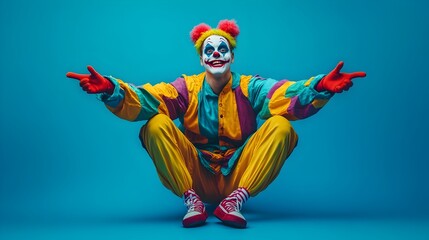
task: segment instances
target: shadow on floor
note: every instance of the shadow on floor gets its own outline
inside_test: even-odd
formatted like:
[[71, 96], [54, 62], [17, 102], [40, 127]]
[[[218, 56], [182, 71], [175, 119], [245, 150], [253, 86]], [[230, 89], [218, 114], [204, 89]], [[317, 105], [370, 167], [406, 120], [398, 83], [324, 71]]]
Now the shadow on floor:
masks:
[[[348, 219], [352, 220], [355, 219], [370, 219], [375, 218], [375, 215], [356, 211], [336, 211], [308, 210], [304, 211], [299, 209], [294, 210], [292, 209], [281, 209], [263, 208], [264, 206], [250, 206], [243, 209], [242, 213], [246, 218], [250, 222], [277, 221], [313, 220], [325, 220]], [[133, 215], [114, 216], [106, 219], [107, 221], [115, 223], [137, 223], [135, 224], [144, 223], [180, 223], [186, 211], [184, 207], [179, 205], [177, 208], [164, 209], [158, 212], [153, 212], [155, 211], [137, 213]], [[214, 209], [218, 206], [214, 205], [206, 205], [206, 209], [209, 214], [209, 216], [214, 218], [213, 213]]]
[[327, 211], [317, 210], [309, 211], [284, 209], [275, 211], [272, 209], [248, 208], [243, 211], [243, 216], [244, 214], [248, 221], [256, 222], [261, 221], [279, 220], [284, 221], [307, 220], [321, 220], [350, 219], [369, 219], [375, 217], [370, 214], [354, 211]]

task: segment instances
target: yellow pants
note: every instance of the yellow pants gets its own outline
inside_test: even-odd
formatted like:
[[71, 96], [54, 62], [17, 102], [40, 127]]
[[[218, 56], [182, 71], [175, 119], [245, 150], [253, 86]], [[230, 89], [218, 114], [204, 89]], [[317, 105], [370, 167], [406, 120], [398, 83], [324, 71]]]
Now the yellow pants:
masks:
[[200, 163], [197, 150], [194, 146], [176, 126], [167, 115], [159, 114], [149, 120], [141, 129], [140, 138], [153, 161], [160, 179], [164, 186], [181, 198], [186, 190], [193, 188], [204, 202], [213, 203], [218, 203], [238, 187], [245, 187], [253, 197], [267, 187], [277, 176], [285, 161], [296, 145], [298, 138], [289, 121], [281, 116], [274, 116], [268, 119], [248, 140], [235, 166], [229, 175], [213, 174]]

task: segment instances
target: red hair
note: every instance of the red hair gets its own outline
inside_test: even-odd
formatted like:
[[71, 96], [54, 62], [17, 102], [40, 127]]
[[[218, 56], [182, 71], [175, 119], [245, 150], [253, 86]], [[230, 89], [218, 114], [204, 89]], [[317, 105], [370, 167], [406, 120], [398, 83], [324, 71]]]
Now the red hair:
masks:
[[200, 53], [200, 49], [203, 42], [206, 38], [212, 35], [219, 35], [225, 37], [229, 41], [231, 48], [236, 48], [236, 38], [239, 34], [239, 28], [234, 20], [221, 20], [218, 24], [216, 29], [211, 28], [208, 24], [202, 23], [194, 27], [190, 33], [191, 39], [198, 53]]
[[239, 30], [238, 26], [234, 20], [221, 20], [218, 25], [218, 29], [220, 29], [230, 34], [234, 38], [239, 35]]
[[208, 25], [204, 23], [201, 23], [193, 28], [190, 34], [191, 36], [192, 41], [195, 43], [202, 34], [207, 31], [211, 29], [212, 28]]

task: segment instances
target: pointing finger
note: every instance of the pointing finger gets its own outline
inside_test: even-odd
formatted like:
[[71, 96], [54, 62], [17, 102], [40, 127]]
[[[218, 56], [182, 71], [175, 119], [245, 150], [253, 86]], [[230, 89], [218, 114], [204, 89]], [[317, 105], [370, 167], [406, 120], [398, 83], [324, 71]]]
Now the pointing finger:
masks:
[[69, 78], [71, 78], [75, 79], [80, 80], [84, 78], [88, 78], [90, 76], [87, 74], [78, 74], [73, 72], [69, 72], [65, 75]]
[[353, 72], [355, 73], [351, 73], [350, 76], [351, 78], [362, 77], [366, 77], [366, 73], [364, 72]]

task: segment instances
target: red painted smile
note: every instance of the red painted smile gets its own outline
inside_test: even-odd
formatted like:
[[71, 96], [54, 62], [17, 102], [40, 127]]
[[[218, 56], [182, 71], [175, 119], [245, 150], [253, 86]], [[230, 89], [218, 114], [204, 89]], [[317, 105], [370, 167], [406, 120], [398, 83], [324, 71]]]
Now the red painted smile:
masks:
[[226, 64], [230, 62], [230, 60], [226, 61], [219, 60], [215, 60], [210, 62], [209, 61], [205, 61], [205, 63], [211, 67], [216, 68], [220, 68], [224, 66]]

